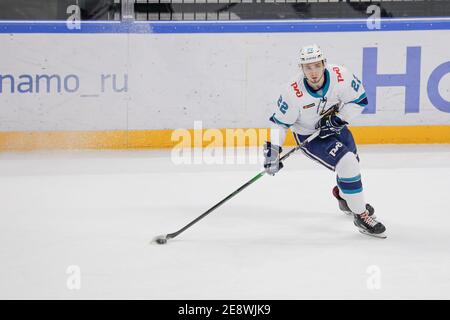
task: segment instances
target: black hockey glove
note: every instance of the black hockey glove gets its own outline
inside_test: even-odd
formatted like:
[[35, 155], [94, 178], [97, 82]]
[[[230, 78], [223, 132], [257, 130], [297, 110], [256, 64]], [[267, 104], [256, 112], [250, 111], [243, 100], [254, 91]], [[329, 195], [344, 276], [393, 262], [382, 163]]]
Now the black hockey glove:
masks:
[[276, 173], [283, 168], [283, 164], [280, 161], [280, 153], [282, 152], [282, 148], [279, 146], [271, 144], [271, 142], [266, 142], [264, 145], [264, 155], [265, 159], [264, 162], [264, 166], [266, 173], [273, 176]]
[[320, 129], [319, 137], [323, 139], [324, 138], [337, 134], [341, 133], [340, 132], [345, 126], [348, 123], [337, 116], [335, 115], [329, 115], [322, 117], [315, 128]]

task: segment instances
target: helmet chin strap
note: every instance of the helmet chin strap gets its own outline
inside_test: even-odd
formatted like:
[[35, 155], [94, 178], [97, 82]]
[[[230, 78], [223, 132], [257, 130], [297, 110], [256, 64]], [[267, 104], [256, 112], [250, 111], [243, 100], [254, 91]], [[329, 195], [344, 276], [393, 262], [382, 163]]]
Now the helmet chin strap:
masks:
[[306, 77], [308, 83], [312, 83], [314, 85], [321, 82], [324, 77], [325, 69], [324, 72], [323, 72], [321, 77], [319, 78], [317, 82], [313, 82], [305, 76], [305, 79]]
[[324, 68], [321, 76], [317, 82], [312, 82], [313, 81], [309, 80], [305, 73], [303, 69], [303, 65], [301, 64], [298, 65], [301, 67], [303, 74], [306, 79], [308, 83], [312, 83], [314, 85], [317, 83], [319, 83], [324, 78], [326, 67], [326, 59], [324, 59], [323, 61], [322, 59], [323, 67]]

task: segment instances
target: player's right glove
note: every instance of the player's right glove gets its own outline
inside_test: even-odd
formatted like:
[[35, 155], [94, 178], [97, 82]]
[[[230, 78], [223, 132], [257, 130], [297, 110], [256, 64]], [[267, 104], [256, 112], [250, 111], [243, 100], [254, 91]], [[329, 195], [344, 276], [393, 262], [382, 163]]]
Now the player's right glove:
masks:
[[284, 167], [283, 166], [282, 162], [280, 162], [280, 153], [282, 152], [282, 148], [279, 146], [271, 144], [271, 142], [266, 142], [264, 145], [264, 156], [265, 158], [264, 163], [265, 172], [272, 176]]
[[335, 115], [329, 115], [322, 117], [315, 128], [320, 129], [319, 137], [323, 139], [324, 138], [337, 134], [341, 133], [340, 132], [345, 126], [348, 123], [337, 116]]

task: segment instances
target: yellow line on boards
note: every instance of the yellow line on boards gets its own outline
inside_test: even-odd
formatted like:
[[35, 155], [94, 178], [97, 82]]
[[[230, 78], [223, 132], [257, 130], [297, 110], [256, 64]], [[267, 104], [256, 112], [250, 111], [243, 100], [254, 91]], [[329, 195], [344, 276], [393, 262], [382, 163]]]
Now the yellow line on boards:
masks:
[[[62, 131], [40, 132], [0, 132], [0, 151], [16, 151], [58, 149], [124, 149], [188, 147], [227, 147], [260, 146], [268, 139], [270, 130], [266, 128], [253, 128], [241, 129], [206, 129], [198, 130], [188, 129], [166, 130], [123, 130], [101, 131]], [[363, 127], [350, 127], [358, 144], [405, 144], [450, 143], [450, 126], [367, 126]], [[289, 146], [296, 145], [292, 134], [288, 134], [285, 145]]]

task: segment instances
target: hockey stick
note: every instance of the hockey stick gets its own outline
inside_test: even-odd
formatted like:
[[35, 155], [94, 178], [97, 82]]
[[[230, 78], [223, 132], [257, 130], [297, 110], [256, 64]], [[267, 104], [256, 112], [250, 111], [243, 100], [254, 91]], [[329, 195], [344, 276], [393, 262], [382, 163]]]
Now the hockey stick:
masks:
[[[158, 236], [153, 238], [152, 242], [159, 244], [164, 244], [170, 239], [174, 238], [199, 221], [205, 217], [210, 213], [219, 207], [227, 201], [258, 180], [266, 173], [266, 171], [262, 171], [247, 182], [225, 198], [209, 209], [201, 215], [185, 226], [179, 230], [173, 233]], [[295, 152], [319, 135], [320, 130], [318, 130], [310, 136], [303, 142], [285, 154], [280, 158], [280, 161], [284, 161]]]

